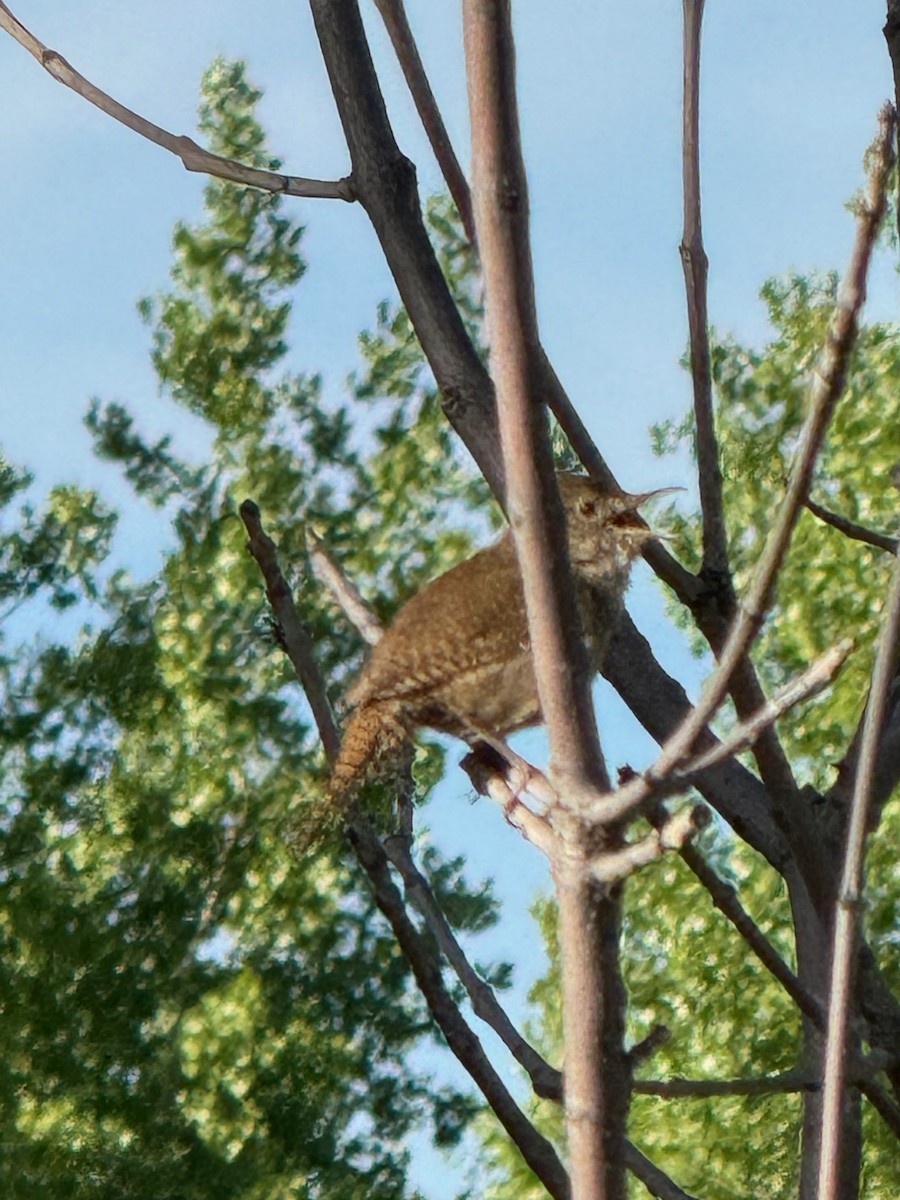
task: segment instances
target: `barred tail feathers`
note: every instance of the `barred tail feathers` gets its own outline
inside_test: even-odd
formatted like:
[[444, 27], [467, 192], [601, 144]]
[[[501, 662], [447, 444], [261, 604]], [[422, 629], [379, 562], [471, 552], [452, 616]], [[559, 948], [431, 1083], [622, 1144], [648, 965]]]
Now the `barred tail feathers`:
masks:
[[362, 703], [356, 710], [346, 728], [329, 786], [329, 794], [332, 799], [341, 804], [351, 801], [365, 784], [387, 773], [393, 765], [402, 764], [404, 748], [409, 745], [409, 733], [400, 718], [396, 705], [383, 702]]

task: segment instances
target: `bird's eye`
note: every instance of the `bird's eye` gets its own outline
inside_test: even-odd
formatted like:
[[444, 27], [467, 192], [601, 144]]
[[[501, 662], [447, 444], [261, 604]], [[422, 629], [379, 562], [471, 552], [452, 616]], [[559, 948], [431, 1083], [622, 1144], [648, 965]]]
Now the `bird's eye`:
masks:
[[579, 509], [582, 516], [589, 517], [594, 515], [596, 511], [596, 502], [593, 500], [586, 500], [586, 499], [579, 502]]

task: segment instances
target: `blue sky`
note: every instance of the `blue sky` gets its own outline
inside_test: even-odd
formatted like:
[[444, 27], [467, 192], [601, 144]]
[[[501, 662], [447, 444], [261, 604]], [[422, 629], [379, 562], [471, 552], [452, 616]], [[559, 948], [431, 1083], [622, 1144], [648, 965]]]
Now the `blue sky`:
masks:
[[[538, 304], [546, 348], [600, 446], [625, 484], [637, 489], [690, 482], [688, 465], [652, 459], [646, 428], [661, 418], [681, 415], [689, 402], [689, 380], [677, 365], [687, 336], [678, 245], [681, 229], [680, 164], [681, 4], [568, 2], [554, 5], [520, 1], [515, 7], [523, 136], [530, 183]], [[151, 437], [175, 429], [177, 445], [202, 456], [204, 430], [159, 396], [136, 300], [166, 285], [173, 223], [199, 217], [204, 180], [55, 83], [19, 46], [0, 34], [0, 77], [3, 87], [0, 330], [0, 426], [6, 455], [36, 472], [38, 492], [63, 479], [96, 486], [124, 512], [116, 551], [141, 575], [155, 570], [168, 537], [158, 514], [134, 507], [114, 468], [93, 461], [81, 420], [90, 396], [125, 401]], [[757, 343], [766, 335], [758, 289], [766, 277], [790, 269], [843, 268], [854, 232], [843, 204], [861, 183], [861, 156], [874, 133], [877, 108], [892, 92], [880, 0], [761, 0], [751, 5], [709, 0], [705, 22], [702, 131], [705, 241], [710, 259], [710, 313], [715, 326]], [[330, 178], [347, 173], [347, 158], [308, 11], [294, 0], [274, 0], [252, 9], [236, 0], [65, 0], [17, 0], [12, 10], [34, 33], [115, 98], [176, 133], [194, 133], [199, 76], [216, 54], [247, 58], [251, 77], [266, 93], [261, 110], [273, 146], [291, 173]], [[296, 201], [290, 211], [308, 226], [303, 248], [310, 268], [297, 293], [292, 333], [294, 367], [324, 372], [328, 393], [337, 396], [356, 361], [355, 337], [394, 288], [363, 212], [339, 201]], [[444, 849], [470, 853], [475, 871], [495, 874], [511, 910], [521, 911], [547, 879], [543, 865], [486, 804], [468, 805], [466, 781], [457, 772], [428, 818]], [[408, 0], [408, 11], [451, 135], [464, 162], [468, 159], [459, 5], [432, 0]], [[441, 186], [372, 5], [363, 5], [399, 145], [416, 161], [423, 195]], [[695, 684], [698, 670], [665, 626], [661, 602], [649, 582], [638, 579], [631, 610], [668, 664]], [[601, 697], [603, 733], [612, 763], [645, 761], [651, 749], [605, 693]], [[495, 952], [519, 958], [526, 981], [541, 965], [528, 925], [519, 923], [493, 943]], [[892, 269], [882, 264], [872, 280], [872, 310], [894, 315], [899, 291]], [[525, 744], [540, 759], [540, 736]]]

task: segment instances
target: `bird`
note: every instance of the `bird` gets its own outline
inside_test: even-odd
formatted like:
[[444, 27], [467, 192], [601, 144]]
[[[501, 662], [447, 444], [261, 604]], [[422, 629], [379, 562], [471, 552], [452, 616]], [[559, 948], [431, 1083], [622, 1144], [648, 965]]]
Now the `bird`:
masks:
[[[495, 740], [542, 721], [522, 586], [512, 533], [508, 530], [497, 542], [440, 575], [402, 605], [376, 645], [347, 698], [352, 711], [331, 776], [328, 795], [336, 805], [349, 806], [369, 783], [390, 778], [409, 757], [416, 730], [425, 727], [472, 742], [483, 736]], [[635, 495], [610, 488], [587, 476], [563, 471], [557, 477], [566, 519], [567, 541], [583, 635], [592, 667], [598, 671], [624, 601], [631, 565], [647, 541], [658, 536], [638, 512], [647, 501], [669, 488]]]

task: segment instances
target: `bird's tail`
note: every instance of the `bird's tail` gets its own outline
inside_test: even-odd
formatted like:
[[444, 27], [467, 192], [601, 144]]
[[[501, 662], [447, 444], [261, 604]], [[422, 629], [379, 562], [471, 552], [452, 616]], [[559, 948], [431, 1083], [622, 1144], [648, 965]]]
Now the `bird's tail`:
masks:
[[328, 791], [330, 800], [344, 813], [365, 785], [401, 767], [409, 751], [410, 739], [408, 731], [400, 718], [396, 705], [382, 701], [361, 704], [356, 710], [346, 728], [337, 760], [334, 766]]

